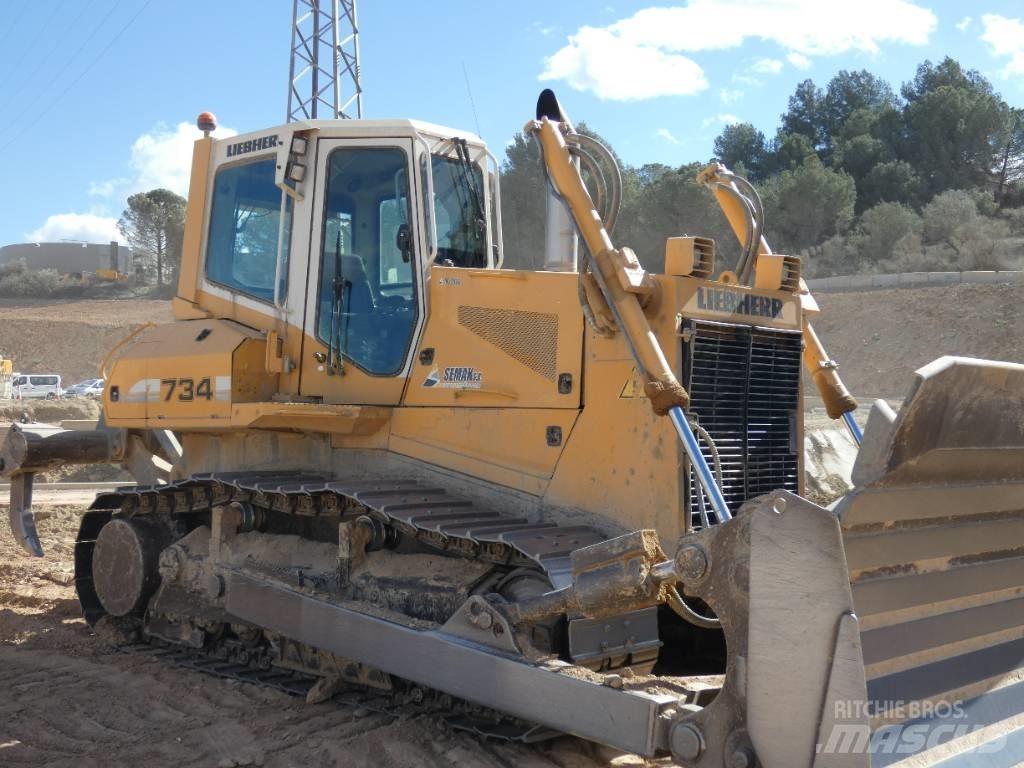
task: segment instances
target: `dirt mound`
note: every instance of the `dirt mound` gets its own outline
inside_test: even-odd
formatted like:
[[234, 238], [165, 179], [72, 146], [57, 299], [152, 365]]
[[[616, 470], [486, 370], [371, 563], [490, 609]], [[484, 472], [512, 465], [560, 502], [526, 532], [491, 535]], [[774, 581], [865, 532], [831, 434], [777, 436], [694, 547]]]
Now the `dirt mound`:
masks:
[[848, 387], [860, 398], [904, 397], [912, 381], [913, 371], [943, 355], [957, 355], [1024, 363], [1024, 285], [975, 285], [961, 284], [956, 286], [815, 295], [823, 313], [813, 324], [831, 356], [839, 362], [841, 375]]
[[0, 400], [0, 423], [20, 421], [26, 416], [29, 420], [58, 425], [63, 420], [87, 420], [96, 419], [100, 416], [102, 405], [99, 399], [70, 398], [58, 401], [36, 400]]
[[133, 329], [147, 322], [162, 323], [172, 321], [169, 301], [133, 299], [125, 300], [49, 302], [0, 301], [0, 354], [13, 360], [15, 370], [27, 373], [57, 373], [63, 377], [65, 386], [98, 375], [98, 367], [108, 352]]

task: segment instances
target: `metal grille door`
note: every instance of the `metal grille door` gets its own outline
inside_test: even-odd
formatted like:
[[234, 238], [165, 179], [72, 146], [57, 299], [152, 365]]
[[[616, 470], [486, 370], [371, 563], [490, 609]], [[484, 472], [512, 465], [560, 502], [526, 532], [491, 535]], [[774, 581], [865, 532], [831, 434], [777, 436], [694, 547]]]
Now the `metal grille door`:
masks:
[[[712, 437], [720, 454], [723, 478], [722, 491], [731, 510], [736, 511], [745, 501], [774, 490], [799, 491], [801, 466], [797, 436], [802, 340], [800, 332], [695, 321], [691, 321], [684, 336], [684, 380], [691, 397], [689, 413]], [[696, 525], [700, 523], [697, 495], [690, 490], [697, 487], [691, 470], [687, 484], [688, 507]], [[702, 443], [702, 451], [709, 462], [714, 461], [710, 449]]]

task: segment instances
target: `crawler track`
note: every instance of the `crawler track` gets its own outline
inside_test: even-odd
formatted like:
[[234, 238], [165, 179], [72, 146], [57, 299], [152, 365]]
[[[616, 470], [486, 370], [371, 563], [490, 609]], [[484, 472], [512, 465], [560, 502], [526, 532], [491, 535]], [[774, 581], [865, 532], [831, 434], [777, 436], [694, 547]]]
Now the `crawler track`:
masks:
[[[554, 587], [563, 586], [571, 576], [570, 552], [606, 538], [601, 533], [587, 526], [563, 526], [549, 522], [537, 522], [484, 509], [441, 488], [403, 480], [358, 484], [337, 482], [298, 472], [241, 472], [201, 474], [170, 485], [121, 488], [98, 496], [82, 519], [75, 547], [75, 585], [86, 621], [94, 626], [105, 614], [92, 582], [92, 558], [98, 533], [115, 515], [158, 515], [173, 519], [190, 518], [232, 502], [245, 502], [259, 509], [303, 517], [367, 515], [433, 549], [513, 569], [521, 568], [543, 572]], [[130, 648], [200, 671], [303, 696], [317, 680], [313, 676], [292, 673], [275, 666], [269, 655], [253, 655], [219, 641], [201, 650], [170, 645], [152, 638], [150, 644], [134, 645]], [[607, 666], [654, 661], [659, 645], [656, 620], [651, 613], [646, 622], [637, 622], [627, 653], [616, 647], [595, 663]]]
[[[568, 581], [571, 551], [603, 540], [606, 536], [588, 526], [562, 526], [552, 522], [538, 522], [482, 508], [441, 488], [403, 480], [362, 483], [338, 482], [296, 472], [229, 472], [200, 474], [169, 485], [128, 487], [100, 495], [90, 507], [90, 514], [100, 515], [121, 512], [139, 514], [158, 512], [181, 515], [205, 511], [233, 501], [250, 502], [259, 507], [302, 516], [364, 512], [435, 549], [457, 553], [463, 557], [517, 567], [541, 567], [557, 589]], [[80, 535], [80, 543], [86, 547], [90, 538]], [[89, 524], [83, 522], [83, 532], [91, 533]]]

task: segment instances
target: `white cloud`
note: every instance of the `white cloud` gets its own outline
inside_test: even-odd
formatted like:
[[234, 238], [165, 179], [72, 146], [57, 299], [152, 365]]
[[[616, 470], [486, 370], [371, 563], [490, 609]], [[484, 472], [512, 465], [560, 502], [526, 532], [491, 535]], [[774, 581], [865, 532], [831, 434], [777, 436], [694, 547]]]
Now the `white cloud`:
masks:
[[763, 74], [778, 74], [783, 69], [783, 62], [777, 59], [763, 58], [754, 63], [751, 68], [755, 72]]
[[679, 144], [680, 142], [678, 138], [667, 128], [660, 128], [655, 132], [655, 136], [662, 139], [671, 144]]
[[563, 80], [576, 90], [593, 92], [601, 99], [631, 101], [669, 95], [690, 95], [706, 89], [708, 84], [703, 71], [692, 59], [677, 54], [667, 53], [659, 47], [633, 43], [624, 39], [608, 29], [584, 27], [568, 39], [570, 43], [545, 60], [545, 68], [539, 80]]
[[983, 34], [980, 39], [986, 43], [994, 56], [1007, 59], [1006, 65], [1001, 72], [1002, 77], [1007, 77], [1024, 75], [1024, 23], [1019, 19], [1012, 19], [994, 14], [987, 14], [982, 17]]
[[706, 128], [716, 124], [730, 125], [743, 122], [741, 118], [731, 113], [722, 113], [705, 118], [702, 122], [702, 127]]
[[787, 61], [794, 67], [801, 70], [809, 69], [812, 65], [812, 61], [806, 56], [797, 52], [792, 52], [786, 55]]
[[27, 242], [53, 242], [65, 240], [82, 241], [92, 243], [104, 243], [112, 240], [125, 241], [117, 228], [117, 219], [90, 213], [62, 213], [49, 216], [43, 225], [25, 235]]
[[962, 20], [955, 24], [956, 28], [962, 32], [966, 31], [970, 26], [973, 20], [972, 16], [965, 16]]
[[[180, 122], [173, 129], [162, 123], [137, 138], [130, 148], [130, 175], [90, 183], [87, 191], [90, 196], [115, 200], [118, 211], [124, 206], [123, 200], [130, 194], [161, 187], [169, 189], [183, 196], [187, 195], [193, 144], [202, 134], [192, 123]], [[100, 243], [114, 239], [124, 241], [116, 227], [117, 218], [94, 212], [86, 213], [69, 212], [50, 215], [41, 226], [25, 235], [27, 240], [36, 242], [45, 241], [76, 240]], [[238, 132], [229, 128], [219, 128], [213, 135], [218, 138], [233, 136]]]
[[[748, 39], [776, 43], [786, 55], [795, 53], [805, 57], [858, 52], [877, 53], [884, 44], [925, 45], [938, 22], [934, 13], [913, 0], [861, 0], [857, 3], [829, 3], [827, 23], [822, 23], [822, 0], [691, 0], [687, 6], [650, 7], [604, 27], [584, 26], [569, 38], [566, 45], [546, 59], [541, 80], [564, 80], [573, 88], [592, 92], [605, 99], [633, 100], [658, 96], [694, 94], [708, 87], [702, 68], [685, 54], [741, 47]], [[715, 30], [715, 34], [694, 34], [692, 30]]]
[[[131, 164], [136, 173], [132, 186], [134, 191], [143, 191], [160, 187], [169, 189], [181, 195], [186, 195], [190, 173], [193, 143], [203, 135], [193, 123], [181, 122], [172, 129], [162, 124], [137, 138], [131, 148]], [[229, 128], [220, 128], [213, 134], [217, 139], [236, 135], [236, 131]]]
[[[158, 124], [150, 131], [139, 136], [131, 145], [129, 163], [131, 170], [130, 176], [90, 183], [89, 195], [108, 198], [116, 196], [125, 198], [131, 194], [156, 188], [165, 188], [183, 196], [187, 195], [194, 141], [203, 135], [194, 124], [182, 121], [172, 128], [162, 123]], [[217, 138], [224, 138], [236, 135], [235, 129], [221, 127], [212, 134]]]
[[731, 103], [740, 100], [744, 95], [744, 91], [737, 89], [728, 89], [724, 88], [719, 91], [720, 100], [725, 104]]
[[128, 184], [130, 180], [122, 177], [100, 182], [91, 182], [87, 193], [91, 196], [106, 198], [110, 197], [120, 188]]
[[748, 86], [758, 86], [762, 83], [759, 79], [746, 75], [737, 73], [732, 75], [732, 81], [735, 83], [742, 84]]
[[[721, 50], [740, 46], [749, 38], [775, 42], [787, 50], [810, 55], [835, 55], [853, 50], [876, 52], [883, 43], [925, 44], [938, 23], [934, 13], [910, 0], [862, 0], [858, 3], [829, 3], [827, 23], [822, 23], [822, 0], [693, 0], [686, 6], [644, 9], [609, 28], [624, 39], [643, 42], [673, 51]], [[716, 30], [716, 34], [692, 35], [694, 29]], [[885, 25], [877, 23], [880, 18], [886, 19]]]

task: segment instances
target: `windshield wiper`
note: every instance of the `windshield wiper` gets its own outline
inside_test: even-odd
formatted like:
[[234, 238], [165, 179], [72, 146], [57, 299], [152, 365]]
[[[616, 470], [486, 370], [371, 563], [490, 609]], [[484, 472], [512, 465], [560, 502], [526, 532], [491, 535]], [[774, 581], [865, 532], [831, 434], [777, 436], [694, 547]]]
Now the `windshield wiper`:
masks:
[[460, 181], [466, 193], [466, 200], [463, 206], [472, 217], [472, 227], [471, 234], [475, 251], [481, 250], [478, 246], [486, 231], [486, 218], [483, 200], [483, 193], [475, 164], [471, 161], [466, 140], [461, 138], [452, 138], [460, 170], [462, 171]]
[[327, 369], [327, 375], [344, 374], [344, 345], [347, 335], [347, 316], [346, 309], [348, 297], [345, 296], [345, 290], [351, 291], [352, 283], [344, 279], [342, 265], [343, 261], [341, 253], [341, 232], [339, 227], [336, 239], [334, 258], [334, 276], [332, 282], [332, 296], [329, 353]]

